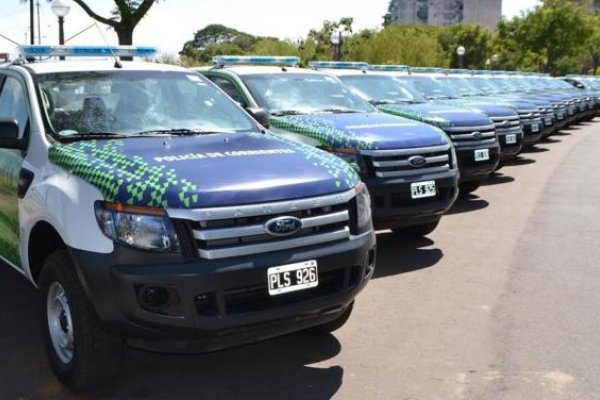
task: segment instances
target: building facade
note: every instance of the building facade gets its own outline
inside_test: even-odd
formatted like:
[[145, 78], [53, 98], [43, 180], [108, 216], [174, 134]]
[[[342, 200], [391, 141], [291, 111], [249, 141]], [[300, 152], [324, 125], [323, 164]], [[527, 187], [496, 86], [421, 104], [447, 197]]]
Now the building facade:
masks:
[[385, 16], [386, 24], [410, 24], [421, 23], [439, 25], [448, 25], [462, 22], [477, 23], [494, 30], [501, 19], [502, 5], [502, 0], [391, 0], [388, 10], [388, 14]]

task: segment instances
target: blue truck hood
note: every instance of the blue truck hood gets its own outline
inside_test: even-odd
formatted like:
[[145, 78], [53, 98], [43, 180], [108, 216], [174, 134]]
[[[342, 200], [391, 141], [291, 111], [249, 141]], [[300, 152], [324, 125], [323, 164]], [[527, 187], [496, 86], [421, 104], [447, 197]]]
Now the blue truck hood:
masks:
[[499, 105], [488, 102], [478, 101], [479, 100], [457, 99], [451, 99], [447, 100], [437, 100], [433, 103], [452, 106], [456, 106], [485, 114], [490, 117], [513, 117], [518, 115], [514, 108], [504, 105]]
[[441, 128], [460, 127], [483, 126], [492, 125], [493, 123], [485, 114], [458, 107], [431, 103], [420, 103], [418, 104], [384, 104], [377, 107], [382, 111], [394, 115], [405, 117], [437, 126]]
[[271, 134], [247, 133], [230, 133], [214, 135], [175, 137], [147, 137], [113, 140], [90, 140], [52, 146], [48, 153], [52, 162], [98, 188], [106, 200], [128, 204], [167, 208], [195, 208], [228, 206], [288, 200], [331, 194], [351, 189], [358, 183], [358, 177], [349, 164], [329, 154], [308, 146], [294, 143]]
[[319, 141], [322, 145], [337, 148], [350, 148], [358, 150], [397, 149], [442, 145], [449, 143], [444, 132], [434, 127], [408, 119], [377, 112], [371, 113], [352, 113], [340, 114], [279, 116], [271, 117], [271, 123], [274, 128], [310, 137]]
[[492, 101], [496, 104], [511, 107], [515, 109], [519, 112], [538, 110], [538, 105], [534, 102], [515, 97], [511, 97], [507, 95], [506, 97], [500, 96], [491, 96], [481, 97], [486, 101]]

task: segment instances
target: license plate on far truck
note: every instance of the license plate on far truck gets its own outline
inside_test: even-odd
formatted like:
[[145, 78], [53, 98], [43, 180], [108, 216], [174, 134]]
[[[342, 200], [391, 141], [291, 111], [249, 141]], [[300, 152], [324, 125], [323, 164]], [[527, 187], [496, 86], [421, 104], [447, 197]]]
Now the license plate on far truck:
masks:
[[419, 182], [411, 184], [411, 195], [412, 199], [419, 199], [433, 197], [437, 196], [436, 181], [428, 181], [426, 182]]
[[482, 149], [478, 150], [475, 150], [475, 161], [478, 162], [486, 161], [490, 160], [490, 156], [489, 149]]
[[267, 274], [269, 293], [272, 296], [313, 288], [318, 286], [318, 269], [316, 260], [307, 261], [283, 266], [272, 267], [268, 269]]
[[512, 144], [516, 144], [517, 142], [517, 134], [510, 134], [506, 135], [506, 143], [507, 145]]

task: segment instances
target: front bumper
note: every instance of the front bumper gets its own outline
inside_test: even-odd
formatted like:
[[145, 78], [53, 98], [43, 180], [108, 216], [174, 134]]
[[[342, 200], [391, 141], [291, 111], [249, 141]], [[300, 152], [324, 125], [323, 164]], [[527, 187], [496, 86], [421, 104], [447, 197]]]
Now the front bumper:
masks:
[[507, 135], [498, 135], [498, 139], [500, 143], [501, 149], [501, 160], [508, 160], [514, 158], [522, 151], [523, 145], [524, 133], [522, 132], [517, 134], [516, 135], [516, 143], [507, 143]]
[[[373, 222], [376, 229], [390, 229], [418, 225], [436, 221], [453, 205], [458, 196], [459, 171], [455, 169], [439, 174], [425, 174], [411, 176], [409, 180], [405, 178], [391, 179], [364, 179], [370, 193], [372, 201]], [[436, 197], [413, 199], [411, 185], [414, 183], [435, 181], [437, 192]]]
[[542, 139], [543, 135], [543, 121], [540, 119], [536, 119], [532, 120], [522, 120], [524, 133], [523, 147], [529, 147], [534, 145]]
[[[182, 256], [141, 252], [116, 245], [113, 254], [101, 254], [71, 249], [71, 253], [87, 294], [104, 326], [108, 331], [128, 339], [138, 347], [176, 352], [183, 351], [211, 351], [266, 339], [332, 321], [344, 312], [372, 276], [375, 262], [375, 233], [371, 231], [347, 240], [303, 248], [227, 259], [183, 261]], [[277, 296], [269, 296], [267, 284], [267, 269], [274, 266], [286, 265], [316, 259], [319, 273], [319, 287]], [[141, 297], [147, 288], [166, 288], [170, 301], [160, 308], [149, 308]]]
[[[457, 156], [460, 174], [460, 182], [482, 181], [488, 178], [497, 168], [501, 158], [501, 149], [498, 143], [494, 145], [485, 147], [475, 146], [456, 147]], [[475, 161], [475, 150], [489, 149], [489, 160], [483, 161]]]

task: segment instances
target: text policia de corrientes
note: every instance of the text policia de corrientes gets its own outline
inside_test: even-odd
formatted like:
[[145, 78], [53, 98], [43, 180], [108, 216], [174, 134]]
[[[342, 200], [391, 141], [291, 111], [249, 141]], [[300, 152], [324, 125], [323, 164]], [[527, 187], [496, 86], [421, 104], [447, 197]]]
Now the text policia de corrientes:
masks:
[[195, 153], [191, 153], [179, 155], [166, 156], [158, 157], [154, 157], [154, 160], [159, 163], [185, 161], [190, 160], [209, 159], [233, 157], [261, 156], [268, 155], [291, 154], [297, 153], [295, 150], [289, 149], [270, 149], [266, 150], [245, 150], [239, 151], [217, 152]]

